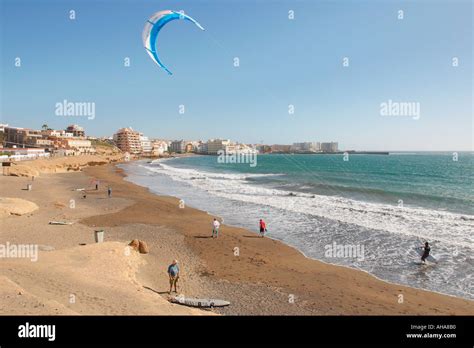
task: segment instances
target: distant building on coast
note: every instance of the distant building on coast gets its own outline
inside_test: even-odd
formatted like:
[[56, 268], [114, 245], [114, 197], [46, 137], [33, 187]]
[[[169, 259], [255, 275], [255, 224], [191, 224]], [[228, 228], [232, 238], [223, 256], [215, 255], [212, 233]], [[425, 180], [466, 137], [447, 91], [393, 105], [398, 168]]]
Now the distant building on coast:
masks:
[[71, 132], [68, 132], [64, 130], [59, 130], [48, 129], [44, 130], [41, 130], [41, 134], [45, 137], [64, 138], [73, 138], [74, 136], [75, 135]]
[[275, 144], [271, 146], [271, 152], [274, 153], [290, 153], [291, 149], [291, 145], [283, 145]]
[[74, 136], [74, 133], [70, 133], [63, 130], [55, 130], [49, 129], [35, 130], [26, 128], [14, 127], [5, 127], [4, 132], [4, 143], [6, 148], [14, 148], [18, 149], [23, 148], [36, 148], [51, 153], [67, 155], [76, 155], [86, 153], [95, 153], [95, 148], [92, 146], [90, 141], [85, 139], [82, 137]]
[[207, 143], [207, 153], [210, 154], [218, 154], [219, 151], [224, 151], [226, 150], [226, 146], [231, 145], [231, 144], [230, 140], [216, 139], [209, 139]]
[[42, 131], [38, 130], [34, 130], [26, 128], [14, 127], [5, 127], [4, 130], [5, 135], [4, 140], [5, 147], [13, 148], [16, 147], [24, 147], [22, 148], [31, 147], [36, 147], [36, 139], [42, 139], [43, 137]]
[[268, 145], [262, 144], [257, 144], [256, 146], [257, 152], [261, 154], [270, 153], [272, 152], [272, 147]]
[[324, 143], [316, 142], [296, 142], [291, 145], [281, 144], [275, 144], [271, 146], [263, 144], [258, 144], [254, 146], [261, 154], [268, 153], [299, 153], [303, 154], [320, 153], [330, 153], [339, 151], [337, 142], [328, 142]]
[[152, 143], [152, 153], [154, 156], [158, 156], [162, 155], [166, 152], [168, 152], [168, 146], [169, 142], [168, 141], [160, 140], [153, 140]]
[[207, 142], [199, 142], [199, 144], [197, 146], [197, 153], [203, 154], [207, 154], [208, 152], [208, 146]]
[[234, 153], [245, 154], [253, 154], [258, 152], [254, 147], [246, 144], [238, 143], [234, 143], [230, 142], [230, 144], [226, 145], [224, 149], [225, 153], [229, 153], [230, 154]]
[[67, 127], [65, 131], [68, 133], [73, 133], [71, 134], [75, 137], [85, 137], [85, 131], [83, 127], [76, 125], [71, 125]]
[[321, 151], [321, 146], [319, 142], [302, 142], [300, 143], [294, 143], [291, 147], [291, 151], [294, 152], [317, 152]]
[[140, 132], [134, 131], [131, 127], [129, 128], [121, 128], [114, 134], [113, 138], [116, 145], [121, 151], [126, 152], [130, 154], [138, 154], [142, 152], [142, 148], [140, 138]]
[[95, 153], [95, 149], [92, 148], [90, 140], [72, 138], [74, 139], [65, 139], [61, 142], [65, 145], [64, 148], [75, 151], [79, 152], [80, 154], [91, 153]]
[[151, 155], [152, 153], [153, 148], [152, 143], [147, 136], [143, 135], [143, 133], [140, 133], [140, 143], [142, 151], [143, 154], [147, 155]]
[[321, 144], [321, 151], [324, 152], [337, 152], [338, 150], [338, 142], [324, 142], [322, 143]]
[[186, 151], [186, 142], [183, 140], [174, 140], [176, 141], [172, 141], [169, 147], [170, 152], [179, 153], [185, 153]]
[[29, 160], [34, 159], [42, 157], [49, 157], [50, 153], [45, 151], [45, 149], [41, 148], [3, 148], [1, 151], [0, 162], [8, 161]]

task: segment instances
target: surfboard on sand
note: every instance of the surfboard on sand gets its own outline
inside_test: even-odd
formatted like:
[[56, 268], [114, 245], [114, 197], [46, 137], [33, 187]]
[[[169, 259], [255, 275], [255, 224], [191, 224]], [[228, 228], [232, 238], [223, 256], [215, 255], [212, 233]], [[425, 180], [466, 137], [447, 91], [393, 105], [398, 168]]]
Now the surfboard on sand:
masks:
[[58, 221], [49, 221], [49, 224], [52, 225], [72, 225], [73, 223], [74, 222]]
[[[421, 247], [417, 247], [413, 249], [420, 255], [420, 258], [424, 253], [424, 249]], [[430, 255], [425, 259], [430, 262], [436, 263], [438, 261], [431, 255]]]
[[217, 299], [203, 299], [189, 298], [181, 296], [175, 296], [170, 299], [171, 302], [188, 306], [194, 307], [203, 308], [222, 307], [230, 305], [230, 302], [228, 301]]

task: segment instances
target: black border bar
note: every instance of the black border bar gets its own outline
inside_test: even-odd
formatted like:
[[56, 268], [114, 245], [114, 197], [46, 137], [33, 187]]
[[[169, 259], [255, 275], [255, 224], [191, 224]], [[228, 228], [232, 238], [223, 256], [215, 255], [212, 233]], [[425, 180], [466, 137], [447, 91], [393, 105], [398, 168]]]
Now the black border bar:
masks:
[[[341, 345], [375, 345], [379, 346], [396, 345], [470, 347], [474, 347], [474, 316], [288, 316], [148, 316], [0, 316], [0, 348], [32, 345], [36, 347], [40, 346], [77, 345], [117, 345], [124, 344], [134, 346], [148, 344], [165, 344], [176, 345], [180, 344], [199, 345], [256, 344], [260, 345], [273, 344], [303, 345], [308, 344]], [[19, 327], [27, 323], [31, 325], [55, 325], [55, 341], [50, 341], [46, 338], [19, 338]], [[455, 334], [456, 338], [434, 338], [432, 334]], [[408, 338], [406, 334], [420, 334], [428, 336], [423, 338]]]

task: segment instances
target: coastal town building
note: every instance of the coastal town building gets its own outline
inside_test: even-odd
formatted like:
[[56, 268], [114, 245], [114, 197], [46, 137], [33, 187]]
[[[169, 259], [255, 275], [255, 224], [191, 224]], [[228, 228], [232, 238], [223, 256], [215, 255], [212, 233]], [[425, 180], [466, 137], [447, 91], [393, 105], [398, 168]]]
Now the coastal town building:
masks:
[[174, 140], [176, 141], [172, 141], [169, 148], [170, 152], [179, 153], [185, 153], [186, 151], [186, 142], [183, 140]]
[[4, 141], [5, 147], [35, 147], [35, 139], [43, 137], [41, 131], [24, 128], [16, 127], [5, 127], [4, 130], [5, 136]]
[[7, 161], [16, 160], [14, 161], [23, 160], [29, 160], [42, 157], [49, 157], [51, 153], [45, 152], [45, 149], [35, 148], [3, 148], [1, 151], [2, 155], [0, 155], [0, 162]]
[[[202, 143], [203, 142], [199, 140], [197, 141], [187, 141], [187, 150], [190, 150], [186, 152], [189, 152], [198, 153], [199, 151], [200, 146]], [[189, 145], [191, 146], [188, 146]]]
[[272, 151], [271, 146], [263, 144], [258, 144], [257, 143], [256, 148], [260, 154], [271, 153]]
[[66, 132], [65, 130], [58, 130], [48, 129], [46, 130], [41, 130], [41, 134], [46, 137], [62, 137], [60, 138], [70, 137], [70, 138], [74, 137], [73, 133]]
[[89, 154], [94, 153], [96, 152], [94, 148], [92, 147], [91, 142], [90, 140], [80, 139], [72, 138], [74, 139], [64, 138], [66, 139], [61, 139], [59, 140], [60, 148], [62, 148], [68, 150], [72, 150], [74, 155], [81, 154]]
[[199, 142], [197, 146], [197, 153], [203, 154], [207, 154], [208, 152], [208, 147], [207, 142]]
[[153, 148], [152, 143], [147, 136], [144, 136], [143, 133], [140, 133], [140, 144], [142, 149], [142, 153], [145, 154], [152, 154], [152, 152]]
[[75, 137], [85, 137], [85, 132], [84, 128], [78, 125], [71, 125], [66, 128], [65, 132], [70, 133]]
[[336, 142], [325, 142], [321, 143], [321, 151], [326, 152], [337, 152], [338, 150], [338, 143]]
[[217, 153], [222, 150], [226, 151], [226, 146], [232, 145], [231, 144], [230, 140], [216, 139], [209, 139], [207, 143], [207, 153], [210, 154], [219, 154]]
[[140, 132], [135, 131], [130, 127], [128, 128], [121, 128], [114, 134], [113, 138], [115, 143], [118, 148], [124, 152], [127, 152], [131, 154], [138, 154], [142, 152], [142, 149], [140, 139]]
[[293, 152], [317, 152], [321, 150], [321, 147], [319, 142], [303, 142], [299, 143], [293, 143], [290, 150]]
[[231, 141], [231, 143], [225, 146], [223, 150], [227, 153], [231, 153], [250, 154], [257, 153], [256, 149], [246, 144], [236, 143], [232, 143]]
[[[67, 150], [74, 155], [85, 153], [94, 153], [95, 151], [90, 141], [79, 137], [74, 136], [74, 133], [67, 132], [64, 130], [56, 130], [50, 129], [34, 130], [26, 128], [16, 127], [5, 127], [4, 142], [6, 148], [34, 148], [43, 149], [43, 151], [52, 152], [56, 153], [60, 150]], [[75, 134], [82, 134], [79, 126], [78, 131], [80, 132]]]
[[283, 145], [275, 144], [271, 146], [271, 152], [274, 153], [290, 153], [291, 149], [291, 145]]
[[168, 142], [163, 140], [153, 140], [152, 143], [152, 155], [157, 156], [162, 155], [166, 152], [168, 151]]
[[33, 147], [46, 148], [50, 149], [54, 148], [54, 141], [50, 139], [41, 138], [37, 137], [35, 137], [31, 139], [30, 145], [35, 146]]

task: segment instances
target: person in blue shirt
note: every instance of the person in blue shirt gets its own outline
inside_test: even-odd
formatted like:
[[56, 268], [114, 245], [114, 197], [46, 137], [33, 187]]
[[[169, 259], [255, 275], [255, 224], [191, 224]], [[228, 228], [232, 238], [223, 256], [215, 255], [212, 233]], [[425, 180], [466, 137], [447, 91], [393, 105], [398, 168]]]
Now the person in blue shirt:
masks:
[[176, 293], [177, 293], [177, 282], [179, 278], [179, 271], [180, 273], [178, 262], [177, 260], [173, 260], [172, 264], [168, 266], [168, 272], [170, 284], [170, 287], [169, 294], [171, 294], [172, 289], [173, 285]]

